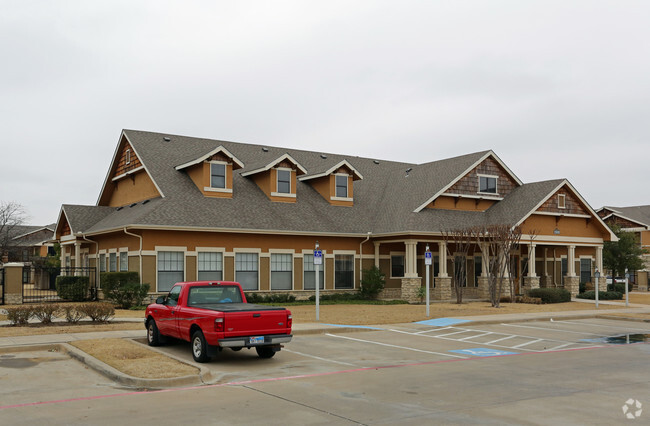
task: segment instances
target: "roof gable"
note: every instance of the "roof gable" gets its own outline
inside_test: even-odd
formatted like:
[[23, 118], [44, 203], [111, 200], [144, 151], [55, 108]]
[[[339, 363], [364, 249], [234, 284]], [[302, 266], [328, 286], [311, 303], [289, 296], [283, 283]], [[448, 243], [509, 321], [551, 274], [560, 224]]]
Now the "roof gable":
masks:
[[231, 160], [233, 164], [233, 170], [244, 167], [243, 163], [222, 145], [221, 145], [216, 148], [201, 156], [193, 160], [186, 162], [175, 167], [175, 170], [181, 170], [186, 168], [200, 163], [206, 160], [210, 159], [219, 154], [223, 154]]
[[287, 153], [275, 159], [268, 163], [255, 167], [254, 165], [251, 170], [240, 174], [245, 177], [249, 176], [269, 170], [274, 167], [278, 165], [286, 165], [287, 162], [295, 166], [296, 170], [298, 174], [306, 174], [307, 172], [303, 166], [290, 155]]
[[318, 178], [327, 176], [333, 173], [337, 173], [342, 168], [347, 168], [352, 176], [353, 176], [353, 180], [360, 180], [364, 178], [359, 171], [354, 167], [346, 160], [342, 160], [324, 171], [311, 174], [300, 177], [298, 180], [305, 181]]

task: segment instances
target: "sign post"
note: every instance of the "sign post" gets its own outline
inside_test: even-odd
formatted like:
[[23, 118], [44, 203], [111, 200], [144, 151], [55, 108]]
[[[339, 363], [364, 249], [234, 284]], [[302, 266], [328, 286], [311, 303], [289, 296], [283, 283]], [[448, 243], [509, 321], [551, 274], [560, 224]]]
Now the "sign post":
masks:
[[625, 300], [626, 298], [625, 306], [628, 307], [629, 307], [629, 293], [628, 289], [629, 283], [629, 279], [630, 275], [627, 268], [625, 270]]
[[320, 292], [319, 273], [320, 265], [322, 265], [322, 252], [319, 248], [319, 244], [317, 240], [316, 243], [314, 253], [315, 278], [315, 283], [316, 305], [316, 321], [319, 321], [319, 304]]
[[429, 299], [430, 283], [430, 265], [432, 265], [432, 254], [429, 249], [429, 245], [427, 243], [425, 254], [425, 259], [426, 281], [426, 316], [429, 317], [430, 315], [430, 303]]
[[600, 273], [596, 267], [595, 272], [595, 307], [598, 308], [599, 304], [599, 283]]

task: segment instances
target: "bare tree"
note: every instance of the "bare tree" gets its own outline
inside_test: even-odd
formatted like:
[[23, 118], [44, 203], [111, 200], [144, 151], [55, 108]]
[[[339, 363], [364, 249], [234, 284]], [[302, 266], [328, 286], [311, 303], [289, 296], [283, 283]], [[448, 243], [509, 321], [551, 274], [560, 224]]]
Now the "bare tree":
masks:
[[29, 219], [25, 209], [21, 204], [11, 201], [10, 202], [0, 201], [0, 256], [5, 254], [10, 246], [10, 242], [13, 236], [12, 232], [16, 227], [24, 224]]
[[503, 231], [503, 237], [501, 242], [502, 246], [502, 251], [505, 257], [508, 274], [508, 279], [510, 298], [511, 302], [515, 302], [515, 274], [517, 265], [513, 265], [514, 258], [512, 258], [511, 253], [512, 251], [517, 249], [521, 240], [522, 232], [520, 227], [516, 226]]
[[[467, 282], [467, 263], [466, 259], [470, 248], [474, 243], [470, 229], [458, 229], [450, 231], [443, 231], [443, 239], [446, 244], [447, 258], [452, 259], [453, 269], [454, 285], [456, 293], [456, 299], [458, 304], [462, 304], [463, 288]], [[456, 256], [463, 260], [460, 262], [456, 262]], [[452, 250], [453, 243], [453, 252]]]

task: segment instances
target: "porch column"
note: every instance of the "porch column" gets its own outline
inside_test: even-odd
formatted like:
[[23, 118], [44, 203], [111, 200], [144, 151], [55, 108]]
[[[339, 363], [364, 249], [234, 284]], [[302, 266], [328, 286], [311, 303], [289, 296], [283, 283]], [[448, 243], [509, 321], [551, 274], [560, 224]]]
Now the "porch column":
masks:
[[575, 247], [574, 245], [570, 245], [569, 247], [568, 245], [567, 267], [567, 276], [575, 276]]
[[380, 260], [379, 253], [380, 243], [378, 242], [374, 242], [374, 261], [375, 267], [379, 268], [380, 264]]
[[531, 243], [528, 247], [528, 277], [537, 277], [536, 270], [535, 271], [536, 265], [535, 259], [536, 255], [536, 245]]
[[490, 261], [489, 256], [489, 250], [487, 245], [485, 244], [481, 244], [480, 247], [482, 255], [482, 266], [481, 277], [487, 277], [488, 275], [489, 261]]
[[448, 277], [447, 270], [447, 253], [446, 242], [443, 241], [438, 243], [439, 245], [439, 272], [438, 276], [442, 278]]
[[576, 276], [575, 271], [575, 245], [568, 246], [567, 267], [567, 274], [564, 279], [564, 288], [571, 293], [571, 296], [574, 297], [578, 294], [579, 290], [579, 277]]
[[406, 241], [405, 244], [406, 248], [405, 261], [405, 278], [413, 278], [418, 277], [417, 272], [417, 258], [416, 253], [417, 241]]
[[74, 246], [75, 254], [74, 252], [75, 270], [75, 275], [80, 275], [81, 271], [77, 268], [81, 268], [81, 258], [80, 253], [81, 247], [81, 243], [77, 241], [75, 241]]
[[595, 262], [595, 266], [600, 273], [602, 277], [596, 281], [598, 281], [597, 285], [599, 291], [607, 291], [606, 284], [606, 280], [603, 269], [603, 246], [597, 246], [596, 249]]
[[60, 248], [61, 249], [60, 254], [60, 261], [61, 271], [60, 275], [64, 276], [67, 275], [66, 264], [65, 260], [66, 256], [67, 246], [61, 245]]
[[489, 248], [487, 244], [481, 243], [479, 247], [481, 251], [481, 275], [478, 279], [478, 297], [482, 299], [489, 299], [489, 276], [488, 278], [489, 270]]

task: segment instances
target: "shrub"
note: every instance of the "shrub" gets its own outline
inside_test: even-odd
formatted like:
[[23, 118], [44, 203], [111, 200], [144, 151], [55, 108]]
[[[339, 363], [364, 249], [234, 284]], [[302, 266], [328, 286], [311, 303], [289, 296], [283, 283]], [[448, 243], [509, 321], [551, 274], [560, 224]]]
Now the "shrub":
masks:
[[361, 284], [360, 294], [367, 299], [376, 299], [380, 292], [384, 289], [385, 285], [385, 274], [376, 266], [374, 266], [370, 269], [364, 269]]
[[75, 324], [79, 322], [83, 318], [85, 317], [85, 314], [77, 309], [77, 306], [69, 304], [71, 305], [62, 305], [61, 308], [65, 317], [66, 321], [71, 324]]
[[579, 283], [579, 293], [584, 293], [586, 290], [586, 283]]
[[141, 305], [144, 298], [146, 297], [150, 287], [149, 284], [139, 284], [139, 276], [137, 272], [109, 272], [100, 274], [101, 287], [106, 299], [116, 304], [118, 308], [129, 309], [135, 305]]
[[607, 287], [607, 291], [612, 291], [620, 293], [625, 294], [625, 283], [615, 283], [611, 284], [608, 284]]
[[571, 302], [571, 293], [565, 289], [557, 288], [538, 288], [530, 290], [528, 296], [534, 298], [540, 298], [543, 304]]
[[55, 316], [56, 317], [59, 312], [60, 308], [58, 305], [52, 304], [43, 304], [41, 305], [36, 305], [32, 307], [33, 312], [33, 316], [37, 318], [41, 323], [46, 324], [50, 324]]
[[115, 309], [113, 305], [109, 303], [96, 302], [94, 303], [87, 303], [79, 305], [76, 308], [78, 312], [83, 314], [88, 317], [94, 322], [107, 322], [113, 317], [115, 313]]
[[295, 302], [296, 298], [295, 296], [286, 293], [278, 294], [269, 294], [267, 295], [255, 293], [246, 293], [245, 295], [248, 303], [290, 303]]
[[[365, 299], [358, 291], [353, 293], [342, 293], [324, 294], [320, 295], [320, 301], [350, 301], [363, 300]], [[315, 296], [313, 295], [309, 297], [309, 301], [315, 302]]]
[[7, 318], [11, 323], [13, 325], [26, 325], [33, 314], [32, 307], [26, 306], [21, 306], [17, 307], [8, 307], [4, 309], [7, 313]]
[[62, 299], [76, 302], [83, 301], [87, 298], [90, 285], [89, 278], [88, 276], [60, 276], [56, 278], [56, 288], [58, 296]]
[[421, 302], [425, 301], [426, 297], [426, 286], [422, 286], [418, 289], [417, 296]]
[[[599, 294], [599, 300], [620, 300], [623, 298], [623, 294], [619, 292], [613, 291], [609, 291], [605, 292], [601, 291], [597, 294]], [[577, 296], [579, 298], [584, 299], [595, 300], [595, 291], [588, 291], [584, 293]]]

